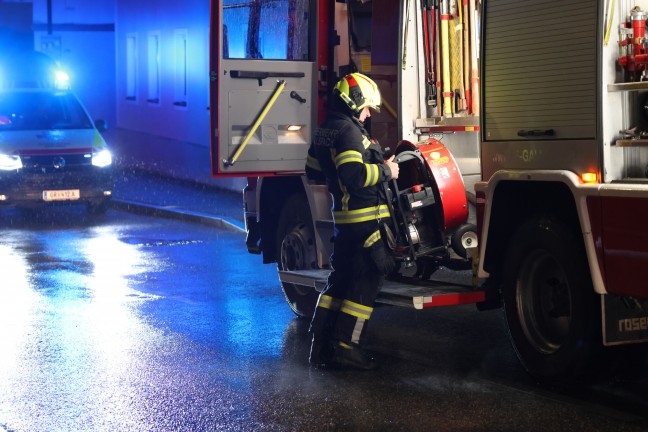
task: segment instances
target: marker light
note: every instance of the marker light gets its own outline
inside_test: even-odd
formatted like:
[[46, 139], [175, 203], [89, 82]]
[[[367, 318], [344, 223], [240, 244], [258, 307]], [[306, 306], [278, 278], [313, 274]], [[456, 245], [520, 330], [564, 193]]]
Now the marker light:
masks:
[[297, 131], [301, 130], [302, 126], [300, 125], [288, 125], [287, 130], [290, 131]]
[[0, 170], [17, 170], [22, 168], [23, 166], [20, 156], [12, 155], [0, 154]]
[[597, 182], [597, 174], [595, 173], [589, 172], [587, 173], [583, 173], [581, 174], [581, 178], [584, 183], [593, 183]]
[[110, 165], [112, 162], [112, 156], [109, 150], [103, 149], [97, 152], [93, 152], [92, 157], [92, 165], [99, 167], [104, 167]]
[[70, 87], [70, 80], [69, 75], [65, 72], [60, 70], [56, 70], [58, 71], [55, 71], [55, 85], [56, 89], [63, 90], [69, 89]]

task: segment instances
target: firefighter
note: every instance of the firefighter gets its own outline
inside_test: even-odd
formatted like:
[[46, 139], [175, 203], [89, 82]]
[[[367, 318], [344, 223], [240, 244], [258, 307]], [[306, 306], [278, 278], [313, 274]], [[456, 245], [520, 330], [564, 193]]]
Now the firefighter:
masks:
[[366, 370], [376, 368], [376, 363], [362, 348], [363, 343], [374, 302], [385, 276], [393, 270], [395, 264], [381, 238], [380, 224], [390, 218], [383, 186], [387, 182], [398, 177], [399, 168], [392, 158], [384, 160], [382, 148], [372, 140], [364, 126], [365, 120], [371, 116], [370, 108], [379, 112], [381, 101], [380, 91], [374, 81], [361, 73], [351, 73], [340, 80], [335, 87], [329, 112], [323, 124], [316, 130], [306, 163], [306, 174], [313, 180], [323, 177], [333, 197], [334, 243], [330, 262], [332, 269], [325, 288], [320, 294], [310, 330], [313, 335], [309, 363], [317, 367], [333, 366]]

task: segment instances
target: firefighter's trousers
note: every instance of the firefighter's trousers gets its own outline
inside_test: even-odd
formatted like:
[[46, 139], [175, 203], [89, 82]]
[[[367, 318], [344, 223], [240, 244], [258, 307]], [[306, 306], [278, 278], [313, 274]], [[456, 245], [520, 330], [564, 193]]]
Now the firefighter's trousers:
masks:
[[[368, 238], [377, 231], [377, 225], [375, 221], [336, 226], [333, 253], [331, 257], [331, 265], [333, 270], [330, 274], [325, 288], [320, 295], [311, 325], [311, 329], [315, 337], [334, 340], [343, 344], [354, 345], [362, 345], [368, 322], [373, 311], [373, 305], [384, 279], [384, 275], [379, 272], [371, 261], [369, 250], [366, 246]], [[384, 247], [381, 242], [380, 247]]]

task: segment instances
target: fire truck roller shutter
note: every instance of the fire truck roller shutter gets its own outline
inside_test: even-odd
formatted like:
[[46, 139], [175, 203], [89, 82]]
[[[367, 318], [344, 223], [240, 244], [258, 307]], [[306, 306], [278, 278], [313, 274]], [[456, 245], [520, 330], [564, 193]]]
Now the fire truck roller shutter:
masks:
[[518, 131], [553, 130], [554, 135], [533, 137], [534, 140], [591, 139], [597, 135], [597, 50], [595, 42], [597, 29], [598, 9], [596, 2], [588, 0], [519, 0], [513, 1], [489, 1], [483, 25], [489, 35], [484, 39], [482, 84], [483, 90], [483, 129], [484, 141], [522, 141], [529, 139], [518, 135]]

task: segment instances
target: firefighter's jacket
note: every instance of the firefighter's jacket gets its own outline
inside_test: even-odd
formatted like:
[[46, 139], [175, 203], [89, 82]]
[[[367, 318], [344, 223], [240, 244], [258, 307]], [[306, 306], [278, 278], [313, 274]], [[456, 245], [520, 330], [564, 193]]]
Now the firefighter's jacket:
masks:
[[383, 189], [383, 183], [391, 179], [391, 170], [384, 162], [382, 148], [370, 139], [368, 133], [356, 118], [337, 112], [331, 112], [325, 121], [315, 132], [314, 140], [309, 150], [306, 166], [306, 175], [313, 180], [321, 179], [324, 173], [329, 190], [333, 196], [333, 216], [335, 224], [348, 224], [390, 218]]

